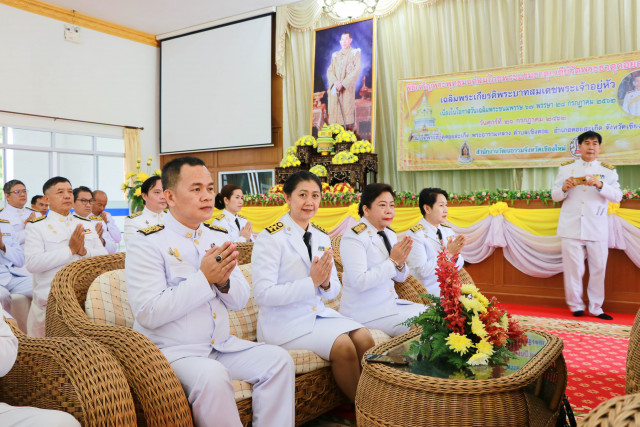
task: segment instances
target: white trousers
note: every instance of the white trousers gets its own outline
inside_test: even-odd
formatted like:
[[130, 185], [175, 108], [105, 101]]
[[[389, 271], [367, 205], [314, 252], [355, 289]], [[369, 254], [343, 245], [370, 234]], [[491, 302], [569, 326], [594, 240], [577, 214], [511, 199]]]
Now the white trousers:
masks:
[[0, 302], [6, 312], [11, 312], [11, 294], [20, 294], [32, 299], [33, 289], [33, 280], [31, 276], [13, 276], [12, 274], [10, 282], [5, 286], [0, 286]]
[[11, 406], [5, 403], [0, 403], [0, 424], [4, 427], [16, 426], [25, 427], [79, 427], [80, 423], [71, 415], [65, 412], [59, 411], [49, 410], [31, 407], [21, 407]]
[[589, 280], [587, 290], [590, 314], [596, 316], [603, 313], [602, 306], [605, 294], [605, 288], [604, 283], [606, 266], [608, 255], [608, 246], [607, 241], [585, 241], [576, 239], [562, 238], [561, 246], [562, 250], [565, 295], [567, 304], [571, 311], [585, 310], [585, 305], [582, 299], [583, 293], [583, 277], [585, 270], [585, 251], [589, 268]]
[[235, 401], [232, 380], [242, 380], [253, 384], [252, 398], [253, 426], [258, 427], [264, 426], [293, 427], [295, 423], [295, 369], [293, 361], [287, 351], [279, 347], [270, 345], [259, 345], [242, 351], [227, 353], [214, 351], [207, 357], [188, 357], [176, 360], [171, 364], [184, 389], [191, 407], [195, 425], [199, 427], [210, 426], [242, 426]]
[[28, 336], [42, 338], [40, 337], [45, 337], [46, 321], [46, 306], [41, 308], [34, 298], [31, 303], [31, 307], [29, 311], [27, 322], [27, 330]]

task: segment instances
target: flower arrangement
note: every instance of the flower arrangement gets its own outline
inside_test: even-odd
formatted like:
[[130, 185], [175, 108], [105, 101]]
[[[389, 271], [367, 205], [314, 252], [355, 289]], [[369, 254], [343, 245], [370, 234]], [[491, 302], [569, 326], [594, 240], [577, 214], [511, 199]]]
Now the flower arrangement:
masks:
[[296, 141], [295, 145], [298, 146], [313, 146], [313, 148], [317, 148], [317, 142], [315, 138], [311, 135], [306, 135], [301, 137]]
[[422, 333], [419, 340], [412, 342], [409, 353], [418, 355], [430, 361], [441, 360], [458, 369], [473, 366], [479, 366], [491, 364], [504, 365], [511, 356], [527, 342], [527, 338], [517, 322], [504, 310], [498, 307], [497, 299], [488, 300], [473, 283], [461, 283], [456, 266], [457, 255], [451, 258], [449, 252], [445, 250], [438, 255], [438, 266], [436, 270], [441, 290], [441, 297], [425, 295], [432, 303], [423, 313], [406, 321], [406, 325], [418, 325], [422, 327]]
[[339, 124], [335, 123], [334, 124], [330, 124], [328, 127], [331, 131], [334, 138], [339, 134], [345, 130], [343, 126]]
[[354, 154], [346, 151], [340, 151], [333, 156], [332, 160], [332, 164], [350, 164], [355, 163], [358, 161], [358, 157]]
[[328, 183], [322, 182], [321, 185], [322, 189], [322, 193], [327, 193], [331, 192], [332, 188], [331, 187]]
[[300, 166], [302, 162], [297, 158], [296, 153], [296, 147], [289, 147], [286, 151], [284, 156], [280, 163], [280, 167], [284, 168]]
[[[136, 164], [136, 171], [129, 172], [125, 177], [125, 180], [121, 186], [121, 189], [125, 194], [126, 199], [130, 202], [130, 210], [132, 213], [144, 209], [144, 202], [141, 193], [141, 185], [151, 176], [161, 176], [161, 172], [159, 169], [150, 173], [140, 172], [141, 160], [139, 157]], [[149, 156], [147, 162], [147, 166], [150, 166], [152, 161], [152, 156]]]
[[271, 194], [283, 194], [283, 184], [278, 184], [271, 187], [268, 192]]
[[354, 193], [354, 190], [352, 186], [348, 183], [336, 183], [332, 188], [332, 192], [335, 193]]
[[327, 170], [325, 166], [321, 165], [316, 165], [312, 167], [311, 167], [309, 171], [319, 177], [326, 177], [327, 175]]
[[361, 140], [363, 141], [358, 141], [351, 145], [350, 152], [354, 154], [363, 153], [371, 153], [373, 150], [372, 144], [367, 140]]
[[335, 136], [335, 141], [336, 143], [343, 142], [351, 142], [356, 143], [357, 141], [357, 137], [352, 131], [344, 130]]

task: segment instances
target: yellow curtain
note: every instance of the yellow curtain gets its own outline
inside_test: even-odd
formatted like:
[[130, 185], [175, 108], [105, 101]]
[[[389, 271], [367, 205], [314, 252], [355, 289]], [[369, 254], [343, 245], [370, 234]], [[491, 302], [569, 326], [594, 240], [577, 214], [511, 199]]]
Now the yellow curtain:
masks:
[[[460, 72], [615, 53], [640, 49], [640, 12], [637, 0], [442, 0], [438, 1], [380, 0], [377, 34], [375, 151], [379, 154], [379, 182], [389, 182], [394, 188], [404, 191], [418, 191], [427, 186], [438, 186], [454, 192], [501, 188], [516, 189], [551, 189], [557, 168], [533, 168], [443, 171], [397, 172], [396, 152], [397, 79]], [[276, 55], [284, 82], [284, 149], [294, 144], [296, 139], [310, 131], [310, 95], [312, 80], [313, 29], [335, 24], [337, 20], [322, 13], [314, 0], [307, 0], [277, 8], [279, 40], [284, 40], [284, 47], [277, 45]], [[622, 187], [637, 188], [640, 166], [622, 166], [617, 168]]]
[[123, 135], [124, 140], [125, 160], [125, 175], [131, 172], [137, 172], [136, 167], [137, 161], [141, 154], [140, 141], [139, 129], [124, 128]]

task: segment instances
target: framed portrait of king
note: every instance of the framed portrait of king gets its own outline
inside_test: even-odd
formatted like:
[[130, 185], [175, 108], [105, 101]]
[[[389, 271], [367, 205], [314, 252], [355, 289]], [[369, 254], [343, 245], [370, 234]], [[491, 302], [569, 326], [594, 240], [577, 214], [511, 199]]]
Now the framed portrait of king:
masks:
[[369, 140], [373, 145], [374, 133], [375, 103], [375, 55], [376, 19], [372, 17], [338, 25], [316, 29], [314, 35], [311, 129], [311, 134], [317, 137], [318, 130], [325, 124], [337, 123], [354, 132], [359, 140]]

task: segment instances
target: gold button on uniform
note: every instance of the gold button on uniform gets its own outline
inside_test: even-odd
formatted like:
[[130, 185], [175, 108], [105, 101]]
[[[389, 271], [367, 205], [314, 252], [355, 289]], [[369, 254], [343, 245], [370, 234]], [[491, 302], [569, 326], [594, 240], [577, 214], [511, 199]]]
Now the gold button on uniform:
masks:
[[318, 310], [316, 309], [318, 308], [314, 306], [312, 309], [314, 311]]
[[582, 205], [583, 204], [586, 202], [582, 201]]
[[389, 292], [392, 293], [393, 293], [393, 289], [390, 289]]
[[192, 232], [188, 232], [186, 236], [187, 238], [191, 238], [193, 236]]
[[215, 339], [212, 339], [211, 342], [212, 345], [214, 345], [215, 341]]
[[214, 319], [218, 318], [217, 317], [216, 313], [214, 313], [213, 316]]

